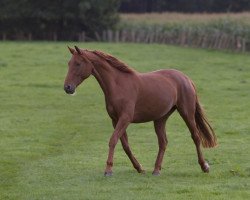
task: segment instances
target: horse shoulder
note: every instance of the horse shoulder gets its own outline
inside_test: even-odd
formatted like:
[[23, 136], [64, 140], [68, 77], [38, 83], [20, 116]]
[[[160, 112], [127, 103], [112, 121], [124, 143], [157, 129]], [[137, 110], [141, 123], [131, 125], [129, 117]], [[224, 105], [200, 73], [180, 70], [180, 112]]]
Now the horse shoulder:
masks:
[[132, 120], [134, 112], [135, 104], [137, 98], [138, 92], [138, 79], [136, 75], [126, 74], [127, 75], [116, 79], [115, 84], [110, 95], [106, 97], [106, 108], [109, 115], [112, 119], [114, 118], [116, 119], [123, 115], [125, 115]]

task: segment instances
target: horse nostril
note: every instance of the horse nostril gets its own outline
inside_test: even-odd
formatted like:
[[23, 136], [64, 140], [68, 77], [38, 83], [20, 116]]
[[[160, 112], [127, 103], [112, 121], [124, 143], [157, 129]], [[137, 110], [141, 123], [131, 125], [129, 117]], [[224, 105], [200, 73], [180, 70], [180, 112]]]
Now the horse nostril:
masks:
[[64, 85], [64, 89], [66, 92], [70, 91], [71, 87], [70, 85], [66, 85], [65, 87]]
[[69, 94], [73, 94], [75, 90], [75, 87], [74, 87], [70, 85], [65, 85], [64, 88], [65, 92]]
[[67, 87], [65, 84], [64, 88], [65, 92], [68, 88], [68, 84]]
[[70, 84], [69, 86], [68, 84], [66, 87], [66, 90], [70, 90], [71, 88]]

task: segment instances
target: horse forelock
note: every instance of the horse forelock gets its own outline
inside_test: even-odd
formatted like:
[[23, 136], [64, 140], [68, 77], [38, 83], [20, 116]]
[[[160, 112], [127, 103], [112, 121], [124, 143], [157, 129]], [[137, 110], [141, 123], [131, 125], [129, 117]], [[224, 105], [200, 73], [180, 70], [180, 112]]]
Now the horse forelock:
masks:
[[128, 73], [132, 73], [135, 71], [132, 69], [127, 65], [121, 61], [109, 54], [104, 53], [100, 51], [99, 51], [96, 50], [91, 52], [100, 58], [104, 60], [111, 66], [123, 72]]

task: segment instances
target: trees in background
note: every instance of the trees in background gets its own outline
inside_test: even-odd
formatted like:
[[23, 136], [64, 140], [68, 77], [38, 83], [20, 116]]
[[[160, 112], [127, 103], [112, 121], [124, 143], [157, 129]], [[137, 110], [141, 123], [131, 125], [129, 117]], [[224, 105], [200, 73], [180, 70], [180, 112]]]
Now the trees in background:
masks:
[[112, 28], [117, 22], [119, 20], [117, 11], [119, 7], [119, 0], [107, 0], [103, 1], [99, 0], [45, 0], [41, 1], [27, 0], [0, 0], [0, 32], [3, 36], [10, 35], [15, 38], [22, 38], [32, 37], [32, 39], [77, 39], [77, 34], [83, 31], [90, 37], [94, 39], [94, 35], [104, 29]]
[[123, 12], [141, 13], [148, 12], [164, 12], [168, 11], [173, 12], [186, 12], [190, 13], [195, 12], [232, 12], [249, 11], [250, 9], [250, 0], [122, 0], [120, 11]]

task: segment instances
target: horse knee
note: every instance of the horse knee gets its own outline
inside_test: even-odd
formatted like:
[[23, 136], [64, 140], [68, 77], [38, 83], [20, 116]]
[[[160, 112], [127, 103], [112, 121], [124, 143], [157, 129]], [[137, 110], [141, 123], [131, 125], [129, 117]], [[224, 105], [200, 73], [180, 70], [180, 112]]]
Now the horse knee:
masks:
[[164, 141], [159, 144], [159, 149], [160, 149], [164, 151], [166, 150], [168, 142], [167, 140]]
[[161, 147], [162, 151], [165, 151], [166, 149], [166, 145], [164, 145]]
[[109, 148], [114, 149], [118, 141], [119, 140], [115, 137], [112, 137], [109, 142]]

